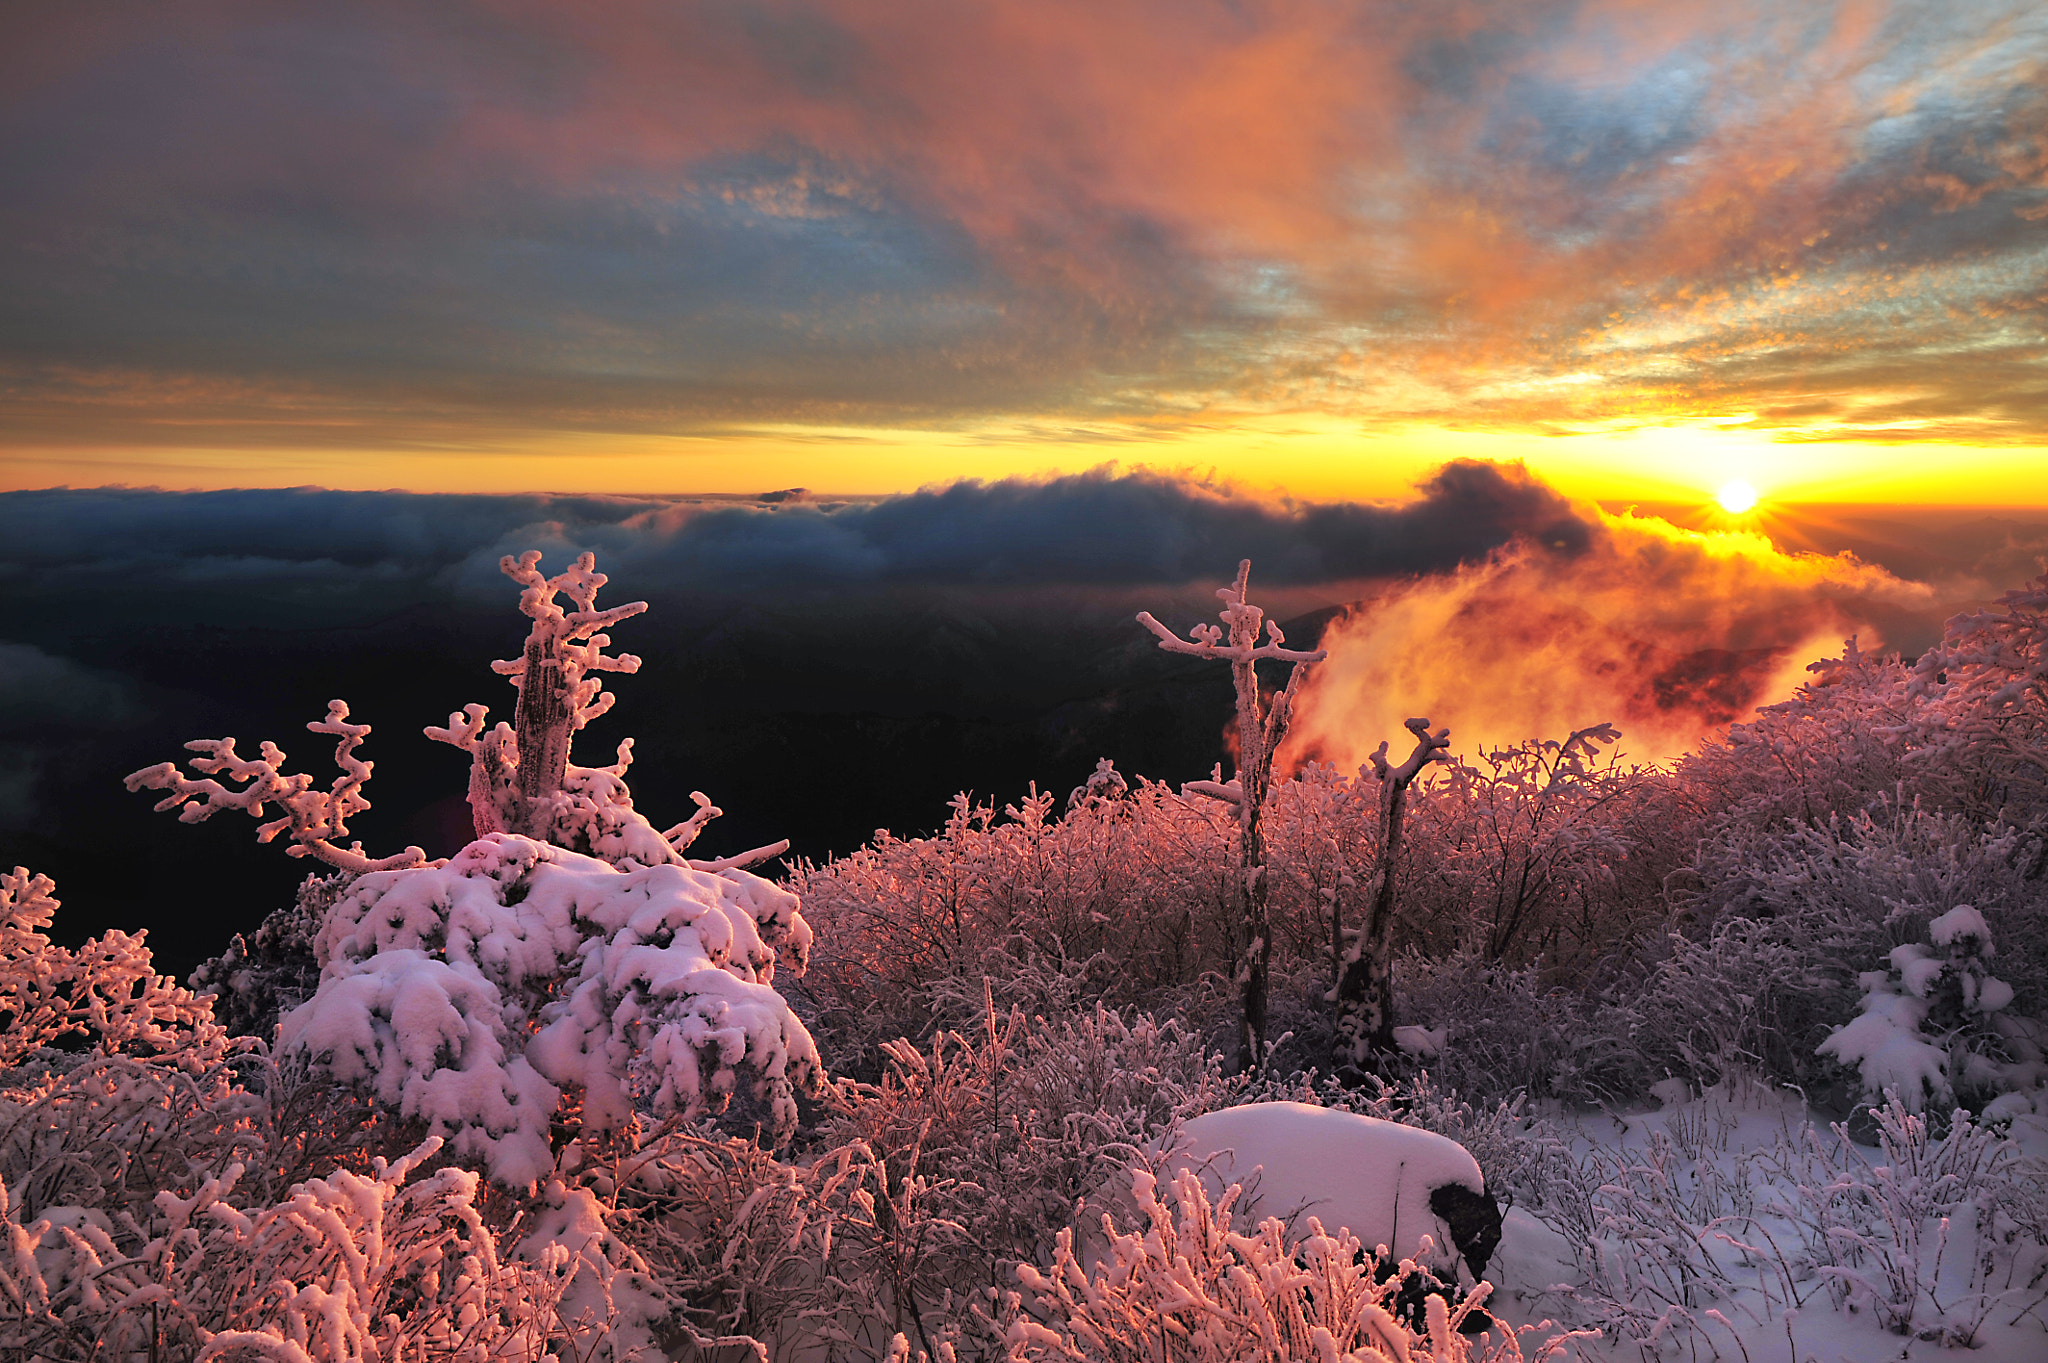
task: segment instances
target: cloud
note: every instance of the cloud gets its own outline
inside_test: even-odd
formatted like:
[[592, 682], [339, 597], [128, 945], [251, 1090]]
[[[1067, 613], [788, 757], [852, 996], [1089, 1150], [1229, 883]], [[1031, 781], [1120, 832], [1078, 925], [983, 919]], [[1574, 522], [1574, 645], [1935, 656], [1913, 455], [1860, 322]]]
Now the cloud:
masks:
[[1855, 632], [1871, 652], [1886, 644], [1877, 621], [1932, 614], [1942, 603], [1934, 589], [1849, 557], [1783, 552], [1757, 535], [1686, 532], [1657, 519], [1602, 515], [1585, 553], [1552, 555], [1524, 542], [1454, 571], [1393, 586], [1335, 620], [1321, 639], [1330, 654], [1306, 683], [1284, 761], [1313, 758], [1357, 766], [1384, 740], [1404, 754], [1403, 721], [1416, 715], [1450, 728], [1455, 752], [1471, 755], [1531, 738], [1561, 739], [1573, 730], [1609, 721], [1623, 731], [1622, 751], [1638, 762], [1672, 759], [1760, 705], [1788, 697], [1810, 659], [1838, 654], [1841, 639]]
[[57, 9], [20, 23], [0, 57], [0, 230], [0, 408], [17, 444], [488, 445], [520, 434], [706, 430], [737, 422], [949, 424], [1053, 417], [1119, 421], [1317, 408], [1380, 424], [1427, 421], [1539, 430], [1729, 414], [1790, 435], [2038, 441], [2048, 434], [2048, 385], [2035, 362], [2048, 270], [2037, 227], [2048, 204], [2048, 32], [2032, 4], [1843, 0], [1804, 5], [1485, 4], [976, 0], [939, 7], [740, 0], [680, 6], [637, 0], [596, 11], [540, 5], [229, 5]]
[[919, 583], [987, 587], [1171, 584], [1229, 575], [1239, 557], [1252, 557], [1264, 582], [1306, 584], [1439, 571], [1527, 534], [1563, 552], [1584, 548], [1593, 530], [1584, 514], [1518, 466], [1462, 461], [1443, 466], [1403, 505], [1292, 502], [1261, 498], [1221, 484], [1108, 469], [1058, 479], [958, 483], [893, 497], [825, 504], [550, 496], [474, 496], [296, 490], [190, 493], [108, 490], [0, 494], [0, 517], [20, 528], [0, 550], [0, 563], [18, 574], [93, 577], [128, 575], [198, 587], [260, 582], [278, 586], [330, 581], [360, 590], [381, 582], [447, 580], [493, 602], [502, 596], [498, 558], [540, 547], [553, 565], [588, 549], [624, 588], [637, 594], [725, 594]]
[[27, 644], [0, 641], [0, 828], [18, 828], [28, 823], [36, 809], [43, 772], [64, 758], [67, 746], [76, 752], [78, 736], [131, 721], [138, 711], [131, 681]]

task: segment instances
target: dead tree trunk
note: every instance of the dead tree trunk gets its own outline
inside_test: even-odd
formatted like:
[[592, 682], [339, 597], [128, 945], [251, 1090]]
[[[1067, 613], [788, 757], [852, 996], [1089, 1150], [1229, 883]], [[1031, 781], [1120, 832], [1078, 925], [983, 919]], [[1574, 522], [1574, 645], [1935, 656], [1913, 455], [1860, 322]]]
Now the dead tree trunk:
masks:
[[[1284, 689], [1268, 704], [1261, 695], [1255, 663], [1266, 658], [1308, 665], [1327, 656], [1322, 650], [1307, 652], [1284, 649], [1284, 632], [1246, 599], [1250, 560], [1241, 561], [1235, 584], [1216, 593], [1225, 604], [1219, 616], [1225, 626], [1197, 625], [1186, 640], [1172, 634], [1146, 611], [1136, 618], [1159, 638], [1162, 649], [1192, 656], [1221, 658], [1231, 663], [1236, 700], [1239, 759], [1235, 789], [1216, 782], [1190, 783], [1200, 793], [1236, 802], [1239, 822], [1238, 890], [1247, 949], [1241, 974], [1242, 1006], [1238, 1063], [1241, 1070], [1255, 1067], [1265, 1058], [1272, 937], [1261, 813], [1271, 782], [1273, 757], [1285, 733], [1296, 693], [1307, 667], [1295, 666]], [[1258, 642], [1263, 627], [1268, 642]]]
[[517, 789], [524, 801], [533, 802], [561, 789], [568, 761], [571, 717], [558, 641], [550, 639], [529, 639], [524, 652], [524, 665], [515, 713], [515, 726], [519, 757]]
[[1393, 1050], [1392, 924], [1407, 791], [1426, 764], [1442, 759], [1449, 742], [1447, 729], [1430, 735], [1428, 719], [1407, 720], [1406, 725], [1417, 740], [1413, 753], [1398, 767], [1389, 767], [1384, 741], [1371, 760], [1381, 785], [1378, 863], [1367, 913], [1346, 951], [1334, 994], [1335, 1024], [1331, 1059], [1334, 1072], [1363, 1070], [1372, 1056]]

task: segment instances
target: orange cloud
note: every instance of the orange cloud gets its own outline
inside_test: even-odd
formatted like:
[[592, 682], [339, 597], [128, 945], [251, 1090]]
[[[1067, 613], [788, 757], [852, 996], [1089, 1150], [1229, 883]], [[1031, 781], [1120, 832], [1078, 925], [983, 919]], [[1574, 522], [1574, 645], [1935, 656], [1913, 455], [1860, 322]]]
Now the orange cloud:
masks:
[[1925, 612], [1934, 603], [1933, 589], [1847, 557], [1782, 553], [1759, 535], [1688, 532], [1654, 518], [1600, 515], [1601, 532], [1583, 553], [1565, 555], [1526, 541], [1449, 574], [1416, 579], [1352, 609], [1328, 628], [1321, 642], [1331, 655], [1310, 674], [1282, 760], [1321, 759], [1355, 767], [1385, 739], [1399, 746], [1404, 719], [1419, 715], [1451, 730], [1453, 751], [1471, 755], [1531, 738], [1559, 738], [1579, 728], [1610, 721], [1623, 732], [1622, 752], [1638, 762], [1671, 759], [1753, 708], [1788, 696], [1809, 660], [1837, 652], [1842, 637], [1860, 631], [1864, 648], [1882, 645], [1871, 618], [1901, 608]]

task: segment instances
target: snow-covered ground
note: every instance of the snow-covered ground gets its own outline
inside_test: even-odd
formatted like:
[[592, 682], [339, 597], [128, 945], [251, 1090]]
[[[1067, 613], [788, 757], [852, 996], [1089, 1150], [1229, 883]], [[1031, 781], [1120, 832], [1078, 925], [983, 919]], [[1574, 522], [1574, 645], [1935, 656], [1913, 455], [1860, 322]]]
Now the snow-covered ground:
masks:
[[1584, 1358], [1704, 1358], [1864, 1363], [1868, 1360], [1970, 1358], [1990, 1363], [2037, 1363], [2048, 1356], [2048, 1263], [2027, 1216], [2040, 1216], [2042, 1179], [2048, 1172], [2048, 1123], [2030, 1115], [2015, 1122], [2005, 1142], [1971, 1126], [1934, 1141], [1919, 1120], [1894, 1111], [1882, 1121], [1876, 1146], [1852, 1145], [1810, 1114], [1800, 1097], [1747, 1086], [1689, 1095], [1674, 1081], [1660, 1110], [1558, 1118], [1576, 1174], [1554, 1180], [1548, 1205], [1510, 1207], [1489, 1276], [1497, 1284], [1491, 1307], [1517, 1325], [1549, 1319], [1604, 1325], [1603, 1339], [1573, 1341], [1572, 1352]]

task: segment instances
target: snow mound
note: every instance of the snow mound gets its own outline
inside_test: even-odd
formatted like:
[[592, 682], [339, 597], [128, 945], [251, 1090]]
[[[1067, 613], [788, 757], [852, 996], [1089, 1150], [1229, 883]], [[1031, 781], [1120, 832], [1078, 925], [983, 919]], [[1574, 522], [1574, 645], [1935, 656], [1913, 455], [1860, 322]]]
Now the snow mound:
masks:
[[1290, 1241], [1308, 1233], [1308, 1218], [1315, 1217], [1330, 1235], [1347, 1229], [1368, 1247], [1387, 1247], [1396, 1258], [1413, 1258], [1452, 1278], [1458, 1266], [1451, 1225], [1431, 1207], [1432, 1192], [1448, 1185], [1483, 1194], [1483, 1178], [1474, 1157], [1455, 1141], [1432, 1132], [1366, 1116], [1294, 1102], [1246, 1104], [1205, 1114], [1186, 1122], [1168, 1156], [1168, 1178], [1191, 1168], [1215, 1197], [1232, 1182], [1246, 1187], [1238, 1208], [1253, 1220], [1274, 1216], [1288, 1221]]

